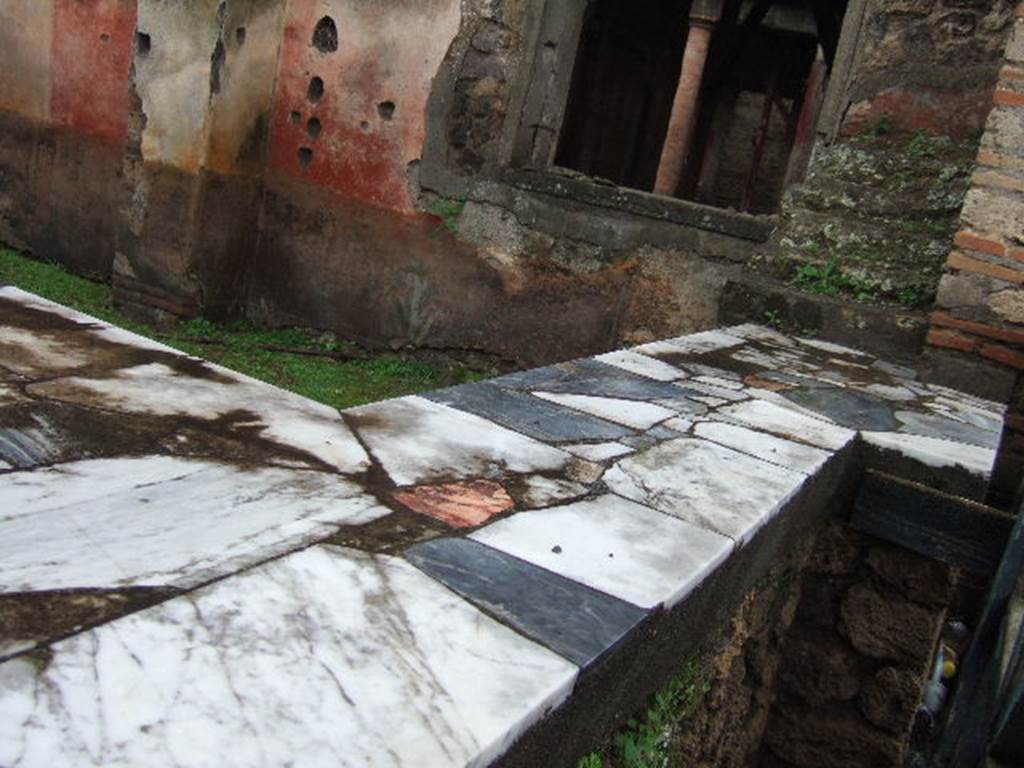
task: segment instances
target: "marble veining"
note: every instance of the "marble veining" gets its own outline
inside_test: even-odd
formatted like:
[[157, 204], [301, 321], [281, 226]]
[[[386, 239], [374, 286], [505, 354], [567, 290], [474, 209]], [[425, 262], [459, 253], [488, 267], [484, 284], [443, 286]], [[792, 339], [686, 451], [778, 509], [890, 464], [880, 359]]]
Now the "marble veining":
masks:
[[0, 475], [0, 591], [9, 592], [77, 588], [108, 588], [134, 586], [191, 586], [276, 555], [333, 532], [336, 525], [366, 523], [390, 512], [359, 486], [330, 473], [270, 467], [242, 468], [205, 461], [158, 456], [141, 458], [101, 459], [68, 463], [55, 467]]
[[470, 539], [437, 539], [413, 546], [406, 553], [407, 560], [469, 600], [512, 625], [528, 636], [582, 667], [587, 667], [620, 641], [646, 617], [646, 612], [638, 607]]
[[991, 472], [996, 453], [994, 449], [961, 443], [939, 438], [912, 434], [879, 432], [863, 432], [862, 437], [867, 444], [894, 451], [933, 467], [961, 467], [976, 475], [986, 476]]
[[581, 395], [540, 392], [534, 392], [534, 396], [572, 409], [635, 429], [646, 430], [664, 420], [675, 416], [677, 412], [661, 406], [645, 402]]
[[471, 534], [471, 538], [556, 573], [645, 608], [651, 608], [663, 603], [668, 607], [677, 604], [718, 565], [726, 558], [733, 545], [728, 538], [653, 510], [615, 495], [605, 495], [567, 505], [517, 514], [491, 524]]
[[309, 768], [451, 766], [487, 766], [526, 728], [567, 697], [577, 676], [577, 666], [495, 621], [403, 560], [329, 547], [314, 547], [53, 645], [52, 659], [43, 666], [19, 658], [0, 665], [3, 715], [0, 719], [0, 765], [21, 768], [67, 765], [112, 768], [211, 766], [254, 768], [300, 764]]
[[721, 408], [716, 413], [716, 418], [732, 421], [785, 438], [798, 440], [815, 446], [832, 450], [839, 450], [851, 442], [857, 434], [852, 430], [834, 425], [822, 420], [805, 415], [766, 400], [755, 399]]
[[27, 388], [35, 396], [132, 413], [166, 416], [188, 416], [206, 420], [241, 415], [235, 426], [257, 430], [264, 438], [302, 450], [342, 472], [361, 472], [368, 466], [368, 458], [335, 409], [234, 373], [211, 367], [214, 378], [204, 378], [180, 373], [164, 363], [152, 363], [119, 370], [114, 375], [101, 378], [69, 377], [32, 385]]
[[563, 470], [572, 458], [570, 454], [499, 426], [480, 417], [416, 396], [403, 398], [353, 409], [346, 412], [366, 444], [396, 485], [403, 486], [457, 479], [487, 478], [509, 472], [526, 473]]
[[617, 462], [604, 476], [604, 481], [613, 492], [744, 544], [803, 486], [806, 476], [705, 440], [683, 438], [666, 442]]
[[776, 437], [772, 435], [725, 422], [705, 421], [696, 424], [693, 428], [694, 435], [755, 457], [764, 461], [811, 475], [820, 469], [831, 456], [830, 452], [804, 444]]

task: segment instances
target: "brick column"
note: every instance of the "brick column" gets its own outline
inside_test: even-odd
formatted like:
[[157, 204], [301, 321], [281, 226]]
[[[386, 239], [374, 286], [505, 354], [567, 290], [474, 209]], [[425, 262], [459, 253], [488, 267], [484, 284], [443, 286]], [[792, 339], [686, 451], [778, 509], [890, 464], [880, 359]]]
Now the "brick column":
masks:
[[680, 183], [688, 154], [698, 111], [698, 99], [713, 31], [721, 16], [722, 0], [696, 0], [691, 9], [687, 41], [682, 61], [681, 71], [668, 129], [663, 147], [654, 189], [657, 194], [674, 195]]
[[959, 371], [959, 380], [947, 375], [948, 383], [1013, 402], [1005, 426], [1003, 442], [990, 493], [993, 501], [1012, 499], [1024, 468], [1024, 426], [1022, 422], [1021, 382], [1024, 375], [1024, 127], [1024, 3], [1018, 5], [1005, 60], [993, 98], [993, 105], [977, 157], [977, 168], [961, 214], [960, 223], [939, 289], [927, 341], [935, 370]]

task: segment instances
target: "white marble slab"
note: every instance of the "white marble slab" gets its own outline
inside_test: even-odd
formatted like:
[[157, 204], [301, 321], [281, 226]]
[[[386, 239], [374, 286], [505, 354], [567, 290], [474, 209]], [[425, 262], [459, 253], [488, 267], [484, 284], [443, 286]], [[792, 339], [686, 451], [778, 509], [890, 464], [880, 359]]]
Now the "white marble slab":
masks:
[[791, 348], [795, 343], [793, 339], [769, 327], [755, 324], [749, 323], [721, 328], [721, 332], [750, 341], [761, 341]]
[[745, 454], [705, 440], [683, 438], [666, 442], [618, 462], [604, 475], [604, 481], [613, 492], [698, 526], [721, 534], [741, 543], [747, 542], [804, 484], [806, 475], [759, 460]]
[[252, 413], [252, 420], [243, 425], [248, 429], [257, 428], [262, 437], [304, 451], [342, 472], [354, 473], [364, 471], [369, 463], [366, 453], [333, 408], [223, 369], [209, 367], [211, 379], [185, 375], [162, 363], [153, 363], [119, 370], [115, 375], [103, 378], [69, 377], [33, 385], [28, 389], [33, 395], [129, 413], [141, 413], [162, 416], [188, 416], [209, 420], [240, 412]]
[[597, 356], [596, 360], [632, 373], [659, 381], [670, 382], [684, 378], [688, 375], [683, 371], [664, 362], [631, 350], [620, 350]]
[[18, 658], [0, 666], [0, 764], [10, 768], [52, 768], [56, 766], [262, 768], [297, 764], [307, 768], [397, 768], [485, 766], [499, 756], [523, 730], [567, 697], [577, 676], [576, 666], [492, 620], [404, 561], [334, 548], [315, 547], [54, 645], [52, 659], [43, 667]]
[[606, 442], [593, 444], [584, 443], [564, 446], [565, 450], [574, 455], [592, 462], [601, 462], [634, 452], [632, 448], [617, 442]]
[[500, 476], [507, 471], [525, 473], [561, 470], [574, 458], [567, 453], [473, 415], [419, 397], [413, 396], [348, 410], [355, 419], [359, 433], [371, 451], [396, 484], [400, 486], [455, 479]]
[[169, 457], [85, 460], [37, 470], [0, 475], [0, 592], [141, 586], [192, 586], [290, 550], [335, 531], [337, 525], [369, 522], [390, 513], [357, 485], [333, 474], [271, 467], [249, 468]]
[[865, 442], [878, 447], [895, 451], [933, 467], [939, 468], [960, 466], [974, 474], [986, 477], [991, 473], [996, 454], [993, 449], [936, 438], [903, 433], [885, 432], [862, 432], [861, 435]]
[[832, 455], [830, 452], [801, 443], [787, 440], [726, 422], [706, 421], [695, 425], [692, 433], [696, 436], [742, 452], [764, 461], [810, 475], [822, 467]]
[[845, 346], [823, 340], [806, 338], [794, 337], [797, 343], [810, 348], [833, 355], [843, 355], [870, 360], [872, 356], [862, 351]]
[[645, 430], [664, 420], [675, 416], [676, 412], [667, 408], [647, 402], [584, 395], [538, 392], [531, 393], [536, 397], [591, 415], [636, 429]]
[[663, 603], [668, 607], [675, 605], [712, 572], [731, 552], [734, 544], [730, 539], [613, 495], [605, 495], [598, 498], [547, 509], [520, 513], [492, 524], [472, 534], [471, 538], [551, 571], [642, 607], [650, 608]]
[[716, 418], [737, 422], [788, 439], [794, 439], [834, 451], [843, 448], [855, 438], [856, 434], [853, 430], [847, 429], [764, 399], [754, 399], [721, 408], [715, 414]]
[[585, 484], [564, 478], [554, 478], [541, 475], [530, 475], [519, 478], [515, 481], [517, 500], [521, 508], [531, 509], [549, 506], [560, 503], [586, 495], [589, 489]]
[[741, 346], [745, 343], [743, 339], [728, 334], [721, 331], [712, 330], [652, 343], [633, 348], [635, 352], [656, 357], [669, 354], [677, 355], [682, 354], [701, 354], [718, 350]]
[[79, 368], [89, 363], [91, 358], [87, 347], [67, 340], [68, 334], [49, 333], [44, 331], [28, 330], [19, 327], [0, 325], [0, 356], [6, 368], [22, 376], [37, 377], [52, 375], [52, 371], [61, 371]]

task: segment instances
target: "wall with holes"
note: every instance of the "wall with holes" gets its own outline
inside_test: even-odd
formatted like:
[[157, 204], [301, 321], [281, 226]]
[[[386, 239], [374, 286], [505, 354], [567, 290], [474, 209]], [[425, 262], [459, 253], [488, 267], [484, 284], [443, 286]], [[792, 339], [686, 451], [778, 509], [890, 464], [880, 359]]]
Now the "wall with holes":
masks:
[[356, 0], [291, 0], [288, 5], [272, 121], [269, 164], [274, 171], [306, 179], [364, 203], [409, 212], [416, 210], [408, 185], [409, 167], [420, 159], [425, 133], [425, 111], [431, 83], [460, 24], [460, 0], [428, 0], [369, 4]]

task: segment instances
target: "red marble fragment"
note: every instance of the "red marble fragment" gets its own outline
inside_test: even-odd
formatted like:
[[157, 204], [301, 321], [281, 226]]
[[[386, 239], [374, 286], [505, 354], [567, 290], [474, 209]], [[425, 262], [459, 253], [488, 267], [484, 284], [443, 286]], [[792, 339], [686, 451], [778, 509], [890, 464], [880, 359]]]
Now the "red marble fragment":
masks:
[[483, 524], [493, 517], [512, 508], [515, 502], [500, 484], [485, 479], [451, 484], [422, 486], [395, 492], [394, 496], [397, 501], [415, 512], [430, 516], [456, 528], [474, 527]]

